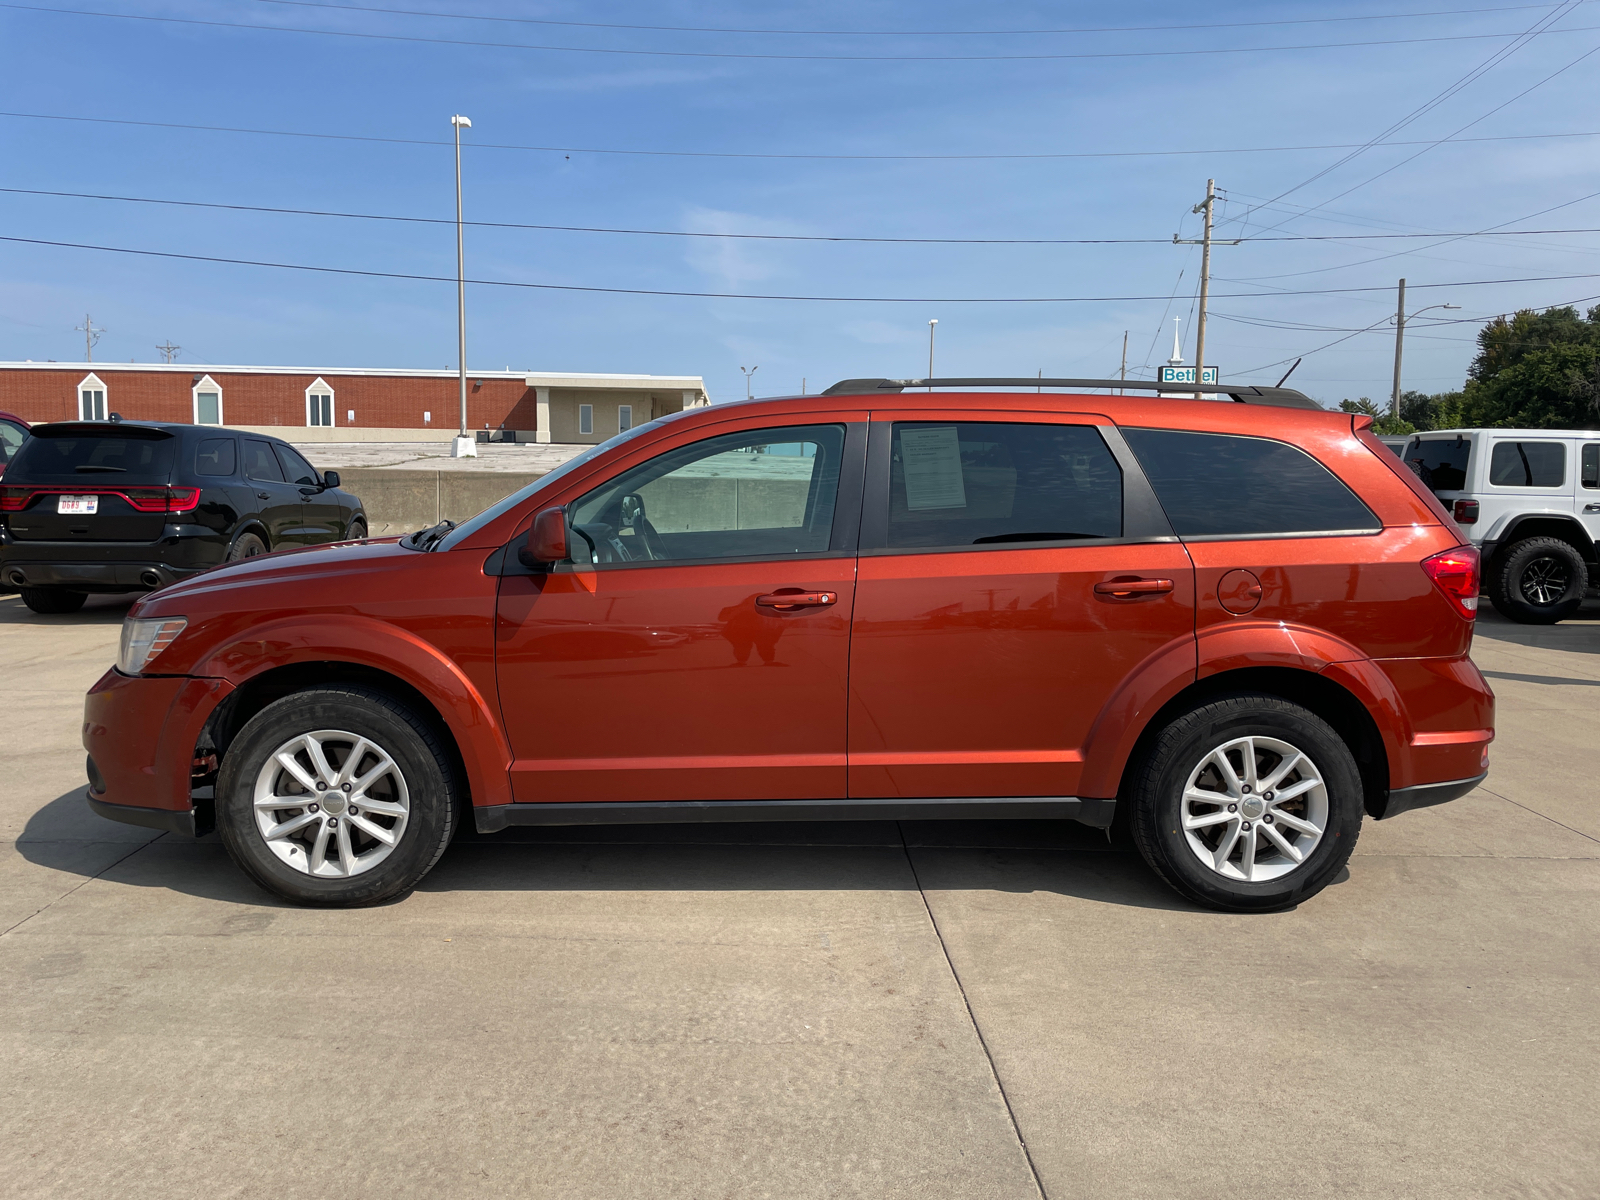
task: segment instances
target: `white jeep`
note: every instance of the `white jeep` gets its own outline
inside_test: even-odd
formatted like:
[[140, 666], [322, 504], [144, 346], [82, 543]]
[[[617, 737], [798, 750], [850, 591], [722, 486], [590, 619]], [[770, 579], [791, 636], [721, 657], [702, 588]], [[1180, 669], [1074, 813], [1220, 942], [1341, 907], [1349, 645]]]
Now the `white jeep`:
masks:
[[1460, 429], [1414, 434], [1402, 453], [1402, 459], [1440, 499], [1482, 555], [1484, 589], [1499, 612], [1520, 624], [1552, 624], [1572, 614], [1600, 578], [1600, 432], [1539, 429]]

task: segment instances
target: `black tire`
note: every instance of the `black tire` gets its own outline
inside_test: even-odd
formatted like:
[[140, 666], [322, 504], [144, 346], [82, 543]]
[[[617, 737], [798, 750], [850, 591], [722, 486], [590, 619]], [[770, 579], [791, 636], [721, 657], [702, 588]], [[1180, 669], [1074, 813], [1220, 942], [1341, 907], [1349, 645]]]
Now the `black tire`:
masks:
[[[237, 865], [264, 889], [292, 902], [306, 906], [345, 907], [381, 903], [413, 888], [437, 862], [455, 831], [458, 791], [447, 751], [437, 734], [412, 710], [384, 692], [357, 685], [331, 685], [308, 689], [276, 700], [249, 720], [231, 744], [221, 764], [215, 793], [217, 824], [224, 845]], [[290, 792], [302, 786], [274, 764], [273, 756], [298, 736], [334, 730], [367, 740], [390, 758], [400, 775], [379, 778], [372, 796], [332, 787], [338, 778], [311, 780], [327, 790]], [[265, 822], [276, 828], [306, 818], [299, 831], [270, 843], [257, 822], [256, 791], [263, 778], [268, 793], [292, 802], [270, 810]], [[368, 771], [376, 756], [350, 765], [351, 739], [326, 738], [324, 758], [338, 773]], [[318, 837], [326, 853], [322, 869], [345, 870], [339, 854], [349, 845], [354, 873], [314, 874], [308, 869], [319, 853]], [[404, 819], [381, 815], [376, 807], [360, 814], [351, 811], [363, 802], [410, 809]], [[360, 831], [373, 825], [399, 831], [391, 849]], [[308, 752], [295, 752], [303, 766], [313, 763]], [[359, 865], [369, 854], [380, 856], [371, 866]], [[346, 759], [336, 759], [342, 743]], [[303, 794], [305, 805], [292, 804]], [[336, 830], [342, 816], [345, 830]]]
[[365, 518], [356, 515], [351, 521], [344, 540], [353, 541], [365, 539], [368, 535], [368, 530]]
[[252, 532], [246, 532], [236, 538], [228, 553], [228, 561], [239, 561], [246, 558], [268, 553], [268, 548], [262, 537]]
[[1554, 537], [1534, 537], [1512, 543], [1497, 554], [1489, 572], [1488, 592], [1496, 610], [1513, 621], [1525, 624], [1553, 624], [1569, 616], [1581, 606], [1588, 580], [1588, 567], [1581, 554], [1568, 543]]
[[[1127, 794], [1133, 838], [1142, 855], [1159, 876], [1184, 897], [1207, 906], [1237, 912], [1265, 912], [1287, 908], [1315, 895], [1343, 869], [1353, 850], [1364, 813], [1362, 782], [1350, 749], [1327, 723], [1310, 711], [1275, 696], [1240, 693], [1214, 700], [1169, 723], [1134, 766]], [[1230, 812], [1224, 793], [1216, 804], [1184, 802], [1192, 772], [1199, 792], [1220, 785], [1221, 773], [1205, 765], [1213, 752], [1241, 738], [1266, 739], [1247, 743], [1256, 753], [1258, 782], [1266, 783], [1287, 757], [1266, 743], [1289, 746], [1312, 764], [1311, 771], [1293, 767], [1278, 786], [1290, 790], [1320, 774], [1320, 785], [1291, 800], [1271, 803], [1272, 791], [1248, 792]], [[1265, 856], [1249, 872], [1273, 877], [1248, 880], [1242, 868], [1246, 845], [1262, 847]], [[1285, 823], [1291, 819], [1322, 827], [1319, 839], [1310, 839]], [[1274, 834], [1305, 854], [1298, 866], [1272, 839]], [[1196, 821], [1214, 816], [1217, 822], [1191, 831], [1184, 828], [1186, 807]], [[1202, 849], [1213, 856], [1223, 850], [1221, 867], [1200, 860]], [[1235, 762], [1243, 781], [1242, 754], [1235, 748], [1223, 756]]]
[[24, 604], [33, 611], [40, 614], [55, 615], [75, 613], [84, 607], [87, 597], [86, 593], [53, 587], [21, 587], [20, 592]]

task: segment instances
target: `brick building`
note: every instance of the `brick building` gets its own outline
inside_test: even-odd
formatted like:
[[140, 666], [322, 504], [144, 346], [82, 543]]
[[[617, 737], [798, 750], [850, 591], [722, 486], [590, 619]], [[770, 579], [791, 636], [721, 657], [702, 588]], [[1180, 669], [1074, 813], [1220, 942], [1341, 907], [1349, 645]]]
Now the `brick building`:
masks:
[[[309, 368], [88, 363], [0, 362], [0, 407], [34, 423], [72, 419], [102, 419], [114, 411], [124, 418], [265, 428], [299, 440], [419, 440], [435, 430], [440, 440], [454, 434], [460, 425], [458, 372], [379, 368], [314, 370]], [[598, 442], [638, 423], [709, 402], [701, 377], [500, 372], [469, 372], [467, 405], [468, 429], [518, 430], [528, 441], [577, 443]]]

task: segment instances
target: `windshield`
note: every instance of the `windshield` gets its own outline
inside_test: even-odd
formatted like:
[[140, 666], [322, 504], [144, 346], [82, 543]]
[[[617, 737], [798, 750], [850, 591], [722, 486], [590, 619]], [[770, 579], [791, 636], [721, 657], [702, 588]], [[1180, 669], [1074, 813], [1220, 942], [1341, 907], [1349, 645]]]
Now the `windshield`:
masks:
[[66, 426], [57, 431], [47, 427], [37, 430], [17, 451], [8, 472], [13, 482], [83, 482], [116, 479], [120, 484], [169, 482], [177, 439], [167, 432], [143, 428], [122, 429]]
[[1465, 487], [1471, 442], [1458, 436], [1447, 438], [1414, 438], [1404, 451], [1403, 458], [1407, 466], [1435, 493], [1461, 490]]
[[636, 438], [658, 426], [659, 420], [630, 429], [588, 449], [454, 528], [431, 548], [435, 550], [446, 551], [453, 549], [487, 525], [523, 503], [543, 489], [570, 474], [602, 453]]

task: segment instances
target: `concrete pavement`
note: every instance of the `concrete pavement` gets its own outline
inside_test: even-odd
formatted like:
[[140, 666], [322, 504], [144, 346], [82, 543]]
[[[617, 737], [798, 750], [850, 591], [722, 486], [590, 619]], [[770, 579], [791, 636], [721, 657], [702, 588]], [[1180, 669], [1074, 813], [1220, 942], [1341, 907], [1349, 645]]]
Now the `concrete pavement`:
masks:
[[1600, 821], [1593, 765], [1600, 700], [1600, 608], [1554, 629], [1530, 630], [1484, 615], [1475, 653], [1501, 698], [1489, 783], [1459, 802], [1365, 827], [1346, 878], [1294, 912], [1242, 918], [1190, 909], [1091, 830], [1053, 823], [869, 824], [525, 830], [459, 840], [418, 892], [385, 908], [331, 913], [283, 907], [244, 881], [212, 838], [191, 843], [97, 820], [82, 807], [81, 694], [113, 657], [124, 602], [97, 600], [72, 617], [38, 617], [0, 595], [0, 675], [6, 700], [0, 764], [0, 1147], [0, 1196], [564, 1197], [1579, 1197], [1598, 1193]]

